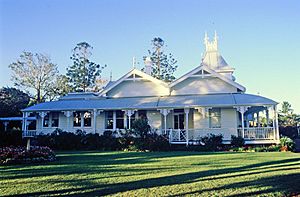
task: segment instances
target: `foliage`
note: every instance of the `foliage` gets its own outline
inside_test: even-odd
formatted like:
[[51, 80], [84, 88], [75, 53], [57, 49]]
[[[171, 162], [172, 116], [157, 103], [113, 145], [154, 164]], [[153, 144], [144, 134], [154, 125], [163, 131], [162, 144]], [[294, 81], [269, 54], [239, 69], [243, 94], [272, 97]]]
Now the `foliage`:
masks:
[[295, 147], [295, 143], [294, 142], [291, 138], [284, 136], [285, 137], [281, 137], [280, 140], [281, 150], [284, 151], [293, 151]]
[[217, 135], [211, 134], [207, 134], [209, 135], [200, 138], [200, 141], [203, 145], [205, 150], [211, 151], [215, 151], [219, 150], [222, 146], [222, 144], [223, 136], [221, 134]]
[[234, 147], [240, 147], [244, 146], [245, 142], [244, 138], [243, 138], [240, 136], [231, 135], [231, 145]]
[[293, 113], [293, 109], [291, 108], [291, 104], [286, 101], [285, 100], [282, 104], [282, 107], [280, 108], [282, 108], [280, 112], [284, 114], [286, 114]]
[[284, 127], [289, 126], [297, 126], [297, 124], [300, 124], [300, 115], [296, 114], [293, 113], [293, 109], [291, 108], [291, 104], [285, 101], [282, 104], [282, 106], [280, 112], [278, 116], [278, 121], [280, 126]]
[[123, 131], [119, 131], [120, 136], [119, 141], [122, 150], [137, 151], [165, 151], [170, 150], [170, 145], [166, 137], [161, 135], [156, 134], [155, 132], [151, 133], [151, 128], [149, 124], [147, 119], [138, 119], [134, 121], [132, 125], [132, 129]]
[[166, 136], [162, 135], [158, 135], [157, 133], [152, 133], [148, 135], [148, 137], [146, 145], [146, 150], [155, 151], [169, 151], [171, 149], [170, 144]]
[[241, 152], [277, 152], [281, 151], [281, 145], [273, 145], [269, 146], [259, 145], [257, 146], [247, 146], [239, 147], [235, 147], [231, 149], [230, 150], [230, 151]]
[[150, 133], [144, 138], [131, 138], [131, 141], [128, 141], [131, 143], [127, 143], [127, 146], [122, 146], [123, 148], [123, 150], [136, 151], [169, 151], [171, 147], [170, 146], [169, 142], [165, 136], [156, 134], [157, 133]]
[[58, 75], [55, 77], [54, 84], [54, 85], [50, 87], [48, 92], [47, 95], [49, 96], [47, 96], [49, 100], [53, 100], [58, 98], [59, 96], [63, 96], [73, 91], [73, 89], [69, 84], [69, 80], [67, 76], [63, 75]]
[[32, 147], [29, 151], [27, 150], [23, 147], [3, 147], [5, 148], [0, 148], [0, 165], [14, 164], [27, 163], [39, 163], [44, 162], [55, 161], [56, 159], [54, 152], [51, 149], [47, 147]]
[[131, 146], [133, 146], [135, 138], [136, 137], [133, 131], [134, 130], [128, 129], [124, 129], [126, 130], [119, 130], [118, 133], [120, 137], [118, 137], [118, 141], [120, 145], [120, 148], [123, 150], [128, 150], [129, 147], [132, 147], [134, 150], [135, 148]]
[[19, 116], [23, 115], [22, 114], [20, 110], [23, 109], [28, 106], [30, 99], [29, 95], [18, 89], [14, 88], [6, 87], [4, 87], [0, 89], [0, 117]]
[[33, 98], [35, 103], [43, 102], [51, 96], [51, 92], [52, 88], [56, 85], [55, 80], [58, 73], [57, 66], [51, 62], [51, 59], [47, 56], [43, 54], [39, 53], [23, 52], [17, 61], [9, 65], [13, 73], [12, 78], [16, 86], [31, 90], [34, 92]]
[[120, 146], [118, 141], [113, 132], [109, 131], [105, 131], [102, 135], [89, 133], [89, 134], [81, 130], [77, 130], [75, 133], [71, 132], [62, 131], [61, 129], [57, 129], [50, 134], [44, 135], [38, 135], [36, 142], [38, 145], [47, 146], [55, 150], [118, 150]]
[[21, 130], [9, 129], [11, 130], [4, 131], [0, 131], [0, 147], [13, 146], [22, 146], [23, 144], [22, 136], [22, 132]]
[[73, 61], [73, 65], [69, 66], [67, 69], [67, 74], [69, 81], [71, 85], [74, 90], [79, 92], [83, 91], [84, 92], [88, 90], [92, 90], [93, 86], [95, 86], [96, 80], [101, 77], [102, 70], [106, 67], [106, 65], [102, 66], [91, 61], [90, 58], [92, 54], [91, 50], [94, 48], [91, 45], [86, 42], [79, 42], [75, 47], [72, 52], [73, 52], [72, 56], [69, 58]]
[[81, 142], [80, 132], [76, 132], [79, 134], [77, 134], [70, 132], [63, 131], [60, 129], [56, 129], [50, 134], [44, 135], [42, 134], [37, 136], [37, 144], [41, 145], [42, 146], [48, 146], [53, 149], [58, 150], [79, 150], [80, 148], [80, 140]]
[[151, 130], [151, 128], [149, 124], [148, 125], [148, 120], [146, 119], [141, 119], [143, 118], [135, 120], [134, 120], [132, 124], [133, 133], [134, 133], [136, 137], [144, 139], [150, 134]]
[[300, 137], [299, 134], [298, 128], [300, 131], [300, 128], [296, 126], [280, 126], [279, 128], [279, 132], [281, 136], [286, 136], [292, 139], [297, 139], [295, 138]]
[[[150, 58], [152, 62], [154, 67], [153, 67], [151, 75], [156, 78], [168, 82], [173, 81], [175, 78], [174, 73], [177, 69], [177, 61], [173, 56], [171, 53], [167, 54], [165, 54], [163, 49], [164, 45], [164, 40], [159, 37], [155, 37], [151, 42], [153, 48], [152, 50], [148, 50], [148, 55]], [[147, 55], [143, 58], [146, 59]]]

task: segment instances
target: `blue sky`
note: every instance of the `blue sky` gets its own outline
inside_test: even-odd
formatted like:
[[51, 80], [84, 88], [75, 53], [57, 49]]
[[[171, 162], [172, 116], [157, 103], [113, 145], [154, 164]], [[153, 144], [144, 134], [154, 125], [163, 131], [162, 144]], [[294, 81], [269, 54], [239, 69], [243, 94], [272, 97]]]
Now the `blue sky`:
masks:
[[233, 0], [220, 1], [214, 0], [201, 1], [195, 0], [178, 1], [174, 0], [97, 0], [39, 0], [0, 0], [0, 86], [12, 86], [10, 79], [11, 74], [8, 65], [16, 60], [22, 51], [40, 52], [50, 55], [52, 62], [57, 64], [61, 73], [65, 73], [66, 67], [72, 63], [70, 59], [71, 50], [78, 42], [85, 41], [89, 43], [94, 47], [92, 59], [97, 63], [109, 65], [104, 71], [104, 77], [108, 77], [111, 70], [115, 79], [126, 73], [132, 66], [132, 57], [135, 56], [140, 63], [139, 68], [143, 65], [142, 58], [150, 47], [150, 40], [154, 37], [158, 36], [164, 39], [167, 45], [167, 51], [172, 52], [180, 64], [175, 76], [179, 76], [200, 65], [201, 55], [204, 51], [203, 40], [205, 30], [212, 38], [214, 30], [218, 31], [220, 52], [228, 63], [236, 69], [235, 74], [237, 81], [247, 88], [247, 93], [260, 94], [279, 102], [286, 101], [290, 102], [296, 113], [300, 113], [300, 24], [300, 1], [294, 0], [287, 1], [255, 0], [247, 0], [243, 1]]

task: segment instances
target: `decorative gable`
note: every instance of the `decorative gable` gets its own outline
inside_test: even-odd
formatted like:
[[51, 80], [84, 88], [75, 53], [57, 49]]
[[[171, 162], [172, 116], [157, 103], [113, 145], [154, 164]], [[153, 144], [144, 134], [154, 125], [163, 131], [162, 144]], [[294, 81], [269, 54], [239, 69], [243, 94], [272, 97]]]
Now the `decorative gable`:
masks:
[[132, 69], [131, 71], [122, 77], [118, 80], [112, 85], [105, 89], [101, 92], [100, 96], [114, 97], [118, 98], [119, 97], [129, 97], [150, 96], [164, 96], [169, 95], [169, 91], [168, 84], [160, 80], [156, 79], [149, 75], [141, 71], [136, 69]]
[[221, 74], [213, 70], [202, 64], [201, 66], [200, 66], [176, 80], [169, 85], [171, 90], [171, 95], [177, 95], [200, 94], [206, 94], [227, 93], [233, 93], [241, 91], [244, 92], [245, 88], [228, 77]]
[[210, 76], [210, 73], [208, 72], [203, 69], [201, 69], [201, 70], [193, 74], [192, 76], [201, 77]]

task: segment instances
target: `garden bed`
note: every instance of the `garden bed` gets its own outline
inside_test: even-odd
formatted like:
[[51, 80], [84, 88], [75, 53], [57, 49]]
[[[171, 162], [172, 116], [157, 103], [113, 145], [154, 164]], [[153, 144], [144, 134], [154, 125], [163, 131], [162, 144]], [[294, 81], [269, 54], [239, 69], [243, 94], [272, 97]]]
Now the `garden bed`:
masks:
[[0, 148], [0, 165], [18, 164], [31, 163], [41, 163], [55, 161], [56, 159], [55, 153], [48, 147], [44, 147], [36, 146], [35, 147], [31, 147], [31, 149], [27, 150], [23, 147], [8, 147]]

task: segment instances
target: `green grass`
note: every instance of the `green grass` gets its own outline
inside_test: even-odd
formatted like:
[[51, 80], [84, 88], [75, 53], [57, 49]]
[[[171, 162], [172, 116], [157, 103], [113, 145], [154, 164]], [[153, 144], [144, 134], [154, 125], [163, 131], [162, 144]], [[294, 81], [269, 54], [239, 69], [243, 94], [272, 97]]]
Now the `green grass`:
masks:
[[282, 196], [300, 192], [300, 154], [292, 153], [222, 153], [172, 152], [149, 153], [129, 152], [60, 152], [58, 156], [58, 161], [49, 164], [37, 165], [0, 166], [0, 196], [10, 195], [17, 196], [27, 195], [34, 196], [77, 195], [99, 196], [106, 195], [129, 196], [176, 196], [180, 195], [209, 196], [247, 196], [251, 195]]

